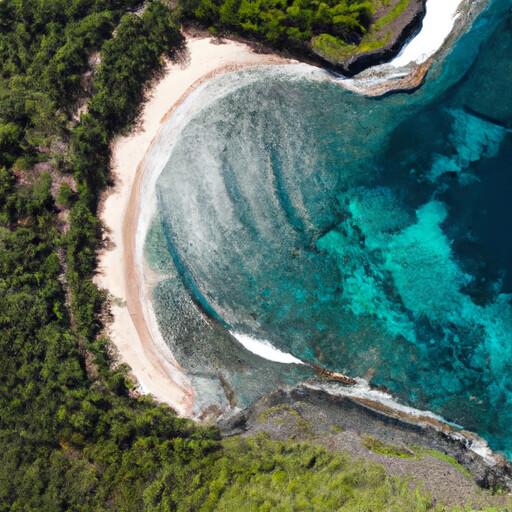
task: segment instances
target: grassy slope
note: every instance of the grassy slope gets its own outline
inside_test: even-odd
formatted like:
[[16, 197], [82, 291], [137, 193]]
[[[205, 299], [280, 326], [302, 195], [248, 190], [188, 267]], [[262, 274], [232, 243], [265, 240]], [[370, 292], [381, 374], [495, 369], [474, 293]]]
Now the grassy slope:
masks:
[[360, 41], [356, 44], [346, 43], [341, 39], [328, 34], [322, 34], [312, 39], [311, 44], [314, 51], [330, 62], [338, 63], [364, 53], [376, 51], [384, 47], [390, 42], [393, 37], [394, 32], [391, 27], [401, 16], [410, 4], [410, 0], [373, 0], [373, 5], [374, 15], [371, 22]]

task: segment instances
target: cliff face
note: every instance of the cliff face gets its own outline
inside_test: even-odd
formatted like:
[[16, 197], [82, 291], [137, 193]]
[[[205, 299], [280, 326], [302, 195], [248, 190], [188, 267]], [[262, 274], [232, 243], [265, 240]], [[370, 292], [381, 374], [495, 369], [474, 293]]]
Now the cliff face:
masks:
[[[446, 38], [439, 48], [429, 50], [430, 56], [420, 63], [414, 61], [398, 66], [389, 63], [408, 44], [407, 31], [403, 32], [402, 46], [394, 53], [389, 54], [386, 59], [385, 49], [369, 54], [361, 54], [359, 63], [355, 60], [352, 64], [348, 61], [347, 65], [353, 70], [360, 66], [363, 70], [351, 78], [343, 80], [343, 85], [357, 94], [374, 97], [384, 96], [388, 94], [401, 91], [413, 92], [422, 85], [427, 74], [434, 63], [442, 60], [449, 52], [460, 36], [469, 29], [473, 23], [489, 4], [489, 0], [462, 0], [457, 7], [457, 15], [454, 19], [450, 33], [446, 33]], [[416, 31], [423, 29], [424, 19], [418, 22], [415, 30], [413, 22], [409, 40], [416, 36]], [[438, 29], [431, 26], [426, 28], [427, 32]], [[377, 59], [368, 67], [368, 59]], [[481, 73], [483, 77], [488, 73]]]
[[[279, 390], [262, 398], [250, 407], [234, 416], [221, 422], [220, 427], [224, 436], [241, 435], [245, 436], [264, 433], [277, 440], [309, 441], [335, 451], [349, 452], [353, 456], [381, 463], [391, 475], [409, 476], [442, 502], [455, 505], [473, 503], [482, 494], [479, 488], [512, 490], [512, 467], [504, 458], [485, 449], [485, 443], [473, 434], [458, 430], [448, 424], [426, 416], [417, 416], [392, 409], [378, 402], [360, 398], [334, 395], [311, 385], [305, 384], [289, 389]], [[481, 455], [471, 448], [484, 448]]]
[[350, 77], [370, 67], [393, 59], [400, 51], [406, 43], [420, 31], [423, 19], [426, 13], [426, 0], [411, 0], [396, 15], [396, 11], [400, 8], [401, 0], [394, 0], [376, 11], [368, 32], [357, 46], [350, 52], [346, 53], [342, 52], [338, 57], [333, 54], [328, 55], [312, 44], [312, 52], [319, 57], [327, 67], [332, 67]]

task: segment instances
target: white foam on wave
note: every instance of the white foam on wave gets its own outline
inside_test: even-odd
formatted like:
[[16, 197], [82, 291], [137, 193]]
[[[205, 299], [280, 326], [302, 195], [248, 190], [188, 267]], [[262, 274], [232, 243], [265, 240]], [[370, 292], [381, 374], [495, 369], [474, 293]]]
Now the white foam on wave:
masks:
[[455, 30], [455, 25], [462, 12], [463, 5], [468, 0], [426, 0], [426, 12], [420, 31], [404, 46], [396, 57], [389, 62], [373, 66], [350, 78], [338, 77], [337, 82], [343, 87], [361, 95], [378, 96], [390, 91], [398, 90], [409, 87], [407, 80], [414, 77], [420, 66], [441, 52], [447, 40]]
[[255, 338], [245, 334], [234, 331], [230, 331], [230, 334], [245, 348], [252, 353], [270, 361], [286, 364], [298, 364], [303, 365], [304, 363], [299, 359], [288, 353], [282, 351], [273, 346], [269, 341]]
[[328, 76], [324, 71], [306, 64], [299, 64], [255, 66], [248, 70], [230, 72], [205, 82], [192, 91], [187, 97], [174, 111], [164, 123], [157, 137], [153, 142], [144, 160], [139, 202], [139, 213], [136, 236], [136, 261], [142, 265], [145, 239], [152, 220], [156, 211], [156, 183], [170, 158], [183, 130], [192, 119], [202, 111], [226, 96], [261, 79], [259, 71], [271, 76], [285, 76], [289, 80], [297, 79], [326, 80]]
[[432, 412], [417, 409], [400, 403], [389, 393], [372, 388], [366, 380], [361, 378], [357, 378], [357, 384], [352, 386], [345, 386], [335, 383], [328, 382], [324, 383], [308, 383], [306, 385], [314, 389], [320, 389], [330, 394], [335, 395], [366, 399], [383, 404], [393, 410], [419, 418], [426, 417], [447, 423], [442, 417]]
[[[142, 163], [143, 174], [142, 176], [138, 201], [138, 215], [136, 227], [134, 264], [142, 286], [139, 287], [140, 301], [144, 318], [153, 342], [176, 364], [173, 356], [160, 330], [152, 299], [152, 287], [148, 285], [144, 254], [144, 246], [147, 234], [157, 209], [157, 203], [155, 189], [158, 178], [169, 160], [173, 149], [183, 129], [194, 114], [204, 106], [204, 102], [194, 101], [195, 97], [200, 95], [201, 91], [207, 85], [204, 84], [191, 93], [187, 99], [172, 114], [169, 121], [162, 126], [156, 138], [152, 143]], [[184, 376], [176, 375], [176, 378], [185, 378]]]
[[156, 211], [156, 183], [170, 158], [183, 130], [194, 117], [206, 108], [228, 95], [260, 79], [258, 71], [264, 71], [267, 75], [284, 76], [288, 79], [296, 79], [327, 80], [326, 72], [302, 63], [300, 64], [255, 66], [249, 70], [226, 73], [218, 78], [209, 80], [197, 87], [174, 111], [165, 122], [155, 140], [150, 147], [143, 163], [143, 175], [141, 183], [139, 202], [139, 214], [136, 235], [136, 260], [140, 265], [143, 261], [143, 251], [146, 235]]
[[469, 449], [475, 453], [479, 456], [490, 466], [495, 466], [497, 463], [497, 459], [493, 451], [489, 447], [487, 443], [484, 439], [479, 438], [475, 439], [470, 439], [456, 432], [452, 434], [453, 438], [457, 439], [463, 443]]
[[452, 31], [456, 20], [459, 15], [458, 8], [464, 0], [428, 0], [426, 4], [426, 12], [420, 32], [407, 44], [399, 55], [391, 61], [391, 65], [396, 68], [406, 66], [411, 63], [422, 64], [438, 51], [442, 46]]
[[[137, 224], [135, 244], [135, 263], [140, 276], [144, 276], [144, 245], [147, 233], [156, 211], [157, 204], [155, 190], [157, 181], [170, 158], [174, 148], [184, 128], [195, 115], [223, 97], [259, 79], [253, 68], [252, 72], [235, 72], [224, 75], [222, 80], [211, 80], [198, 87], [172, 114], [162, 127], [159, 134], [151, 147], [143, 164], [144, 170], [139, 200], [140, 211]], [[463, 0], [428, 0], [426, 17], [423, 29], [391, 64], [397, 68], [411, 62], [421, 62], [437, 51], [449, 35], [457, 18], [457, 9]], [[309, 387], [323, 390], [331, 394], [357, 398], [363, 398], [381, 403], [389, 408], [418, 418], [427, 417], [440, 421], [446, 422], [443, 418], [429, 411], [419, 410], [399, 403], [390, 394], [374, 389], [363, 379], [357, 379], [358, 383], [353, 386], [344, 386], [334, 383], [306, 383]], [[266, 340], [258, 339], [242, 333], [233, 331], [231, 335], [245, 348], [256, 355], [270, 361], [285, 364], [307, 364], [291, 354], [279, 350]], [[305, 64], [283, 66], [261, 66], [267, 73], [285, 75], [290, 79], [326, 80], [330, 78], [326, 72]], [[167, 346], [159, 329], [150, 291], [147, 287], [141, 286], [141, 300], [145, 317], [153, 338], [158, 344]], [[482, 457], [490, 464], [495, 463], [492, 452], [484, 440], [477, 439], [467, 444], [469, 448]], [[434, 35], [434, 29], [436, 25], [441, 27], [438, 33]], [[431, 22], [438, 16], [435, 25]], [[398, 68], [394, 73], [399, 74]]]
[[[326, 79], [326, 73], [306, 64], [270, 65], [256, 66], [250, 70], [226, 73], [218, 78], [209, 80], [198, 86], [174, 111], [164, 123], [148, 151], [142, 164], [142, 176], [138, 201], [138, 214], [135, 238], [135, 265], [137, 273], [143, 283], [139, 288], [143, 314], [152, 338], [156, 344], [168, 352], [168, 347], [160, 331], [157, 317], [153, 306], [151, 286], [147, 286], [144, 247], [147, 234], [157, 210], [156, 184], [163, 170], [171, 158], [174, 148], [187, 124], [199, 113], [224, 97], [260, 79], [259, 70], [271, 75], [285, 76], [289, 79], [297, 79], [308, 78], [313, 80]], [[268, 346], [258, 354], [274, 354], [269, 357], [278, 358], [277, 362], [302, 364], [299, 360], [270, 346], [274, 351], [270, 350]], [[248, 343], [253, 347], [259, 343]]]

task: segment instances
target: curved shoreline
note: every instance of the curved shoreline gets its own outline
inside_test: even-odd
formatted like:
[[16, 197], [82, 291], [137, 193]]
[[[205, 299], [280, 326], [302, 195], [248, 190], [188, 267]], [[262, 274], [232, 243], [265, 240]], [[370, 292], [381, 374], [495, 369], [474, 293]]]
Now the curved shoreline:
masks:
[[[152, 86], [138, 126], [133, 132], [114, 141], [112, 145], [112, 171], [115, 178], [115, 186], [104, 194], [101, 204], [101, 219], [107, 229], [112, 247], [100, 252], [96, 284], [109, 292], [113, 321], [106, 327], [121, 362], [127, 364], [139, 392], [150, 395], [158, 401], [170, 405], [179, 415], [190, 418], [197, 417], [195, 392], [189, 380], [160, 334], [151, 305], [150, 294], [159, 277], [145, 266], [137, 262], [137, 240], [144, 175], [148, 162], [149, 150], [156, 144], [163, 125], [176, 110], [203, 84], [216, 76], [249, 67], [289, 64], [296, 62], [268, 54], [255, 54], [248, 45], [233, 40], [220, 45], [207, 38], [195, 38], [189, 37], [187, 41], [190, 54], [189, 64], [169, 64], [160, 80]], [[480, 457], [487, 466], [503, 466], [504, 460], [490, 450], [484, 440], [471, 433], [454, 429], [441, 418], [431, 413], [410, 408], [395, 401], [393, 397], [370, 388], [365, 381], [358, 379], [358, 384], [347, 388], [334, 385], [327, 380], [311, 387], [336, 396], [346, 397], [397, 421], [419, 425], [429, 425], [440, 432], [450, 433], [450, 437]], [[452, 31], [450, 42], [459, 35]], [[326, 73], [318, 75], [320, 79], [329, 78]]]
[[404, 46], [397, 56], [390, 61], [367, 69], [351, 78], [340, 78], [340, 83], [345, 87], [355, 93], [372, 97], [379, 97], [396, 92], [412, 92], [422, 85], [436, 58], [443, 57], [456, 40], [474, 22], [477, 17], [489, 4], [489, 0], [449, 0], [445, 5], [444, 0], [426, 0], [426, 13], [421, 30]]
[[[297, 63], [271, 54], [259, 54], [243, 43], [230, 41], [220, 44], [204, 37], [197, 38], [187, 37], [189, 60], [184, 65], [168, 64], [161, 79], [151, 89], [138, 128], [131, 133], [114, 141], [112, 148], [112, 169], [116, 183], [113, 190], [107, 191], [102, 200], [101, 219], [109, 232], [113, 248], [103, 250], [99, 256], [99, 272], [96, 282], [100, 288], [106, 289], [113, 298], [111, 302], [112, 323], [108, 327], [110, 338], [117, 349], [120, 361], [128, 365], [140, 392], [150, 394], [156, 399], [173, 407], [181, 416], [194, 417], [194, 389], [161, 336], [150, 304], [151, 282], [157, 279], [147, 279], [147, 269], [137, 262], [137, 235], [144, 170], [149, 149], [153, 146], [163, 124], [176, 109], [202, 84], [220, 74], [260, 65]], [[457, 37], [462, 25], [458, 22], [436, 53], [442, 51], [448, 41]], [[351, 85], [360, 78], [337, 81], [341, 86], [355, 90]], [[429, 57], [425, 62], [416, 64], [426, 73], [432, 61]], [[376, 95], [367, 86], [355, 92], [367, 95]], [[389, 87], [398, 85], [392, 74], [386, 78]], [[455, 0], [466, 5], [469, 0]], [[326, 72], [321, 78], [330, 79]], [[478, 4], [483, 5], [487, 0], [481, 0]], [[440, 0], [429, 0], [427, 4]]]
[[146, 156], [156, 138], [163, 123], [196, 88], [206, 81], [220, 74], [260, 65], [293, 63], [293, 61], [272, 55], [254, 53], [248, 45], [232, 41], [217, 44], [209, 38], [189, 38], [187, 40], [188, 59], [182, 64], [168, 63], [162, 78], [151, 88], [138, 125], [130, 134], [117, 138], [112, 145], [112, 172], [115, 184], [103, 195], [100, 206], [100, 218], [108, 233], [106, 247], [98, 256], [98, 273], [95, 279], [96, 284], [107, 291], [110, 297], [110, 306], [112, 321], [107, 327], [108, 334], [116, 350], [119, 362], [127, 364], [139, 391], [171, 406], [181, 416], [192, 417], [194, 409], [194, 390], [164, 341], [155, 336], [154, 329], [148, 322], [145, 298], [149, 290], [142, 286], [143, 280], [136, 262], [136, 235], [139, 212], [140, 192]]

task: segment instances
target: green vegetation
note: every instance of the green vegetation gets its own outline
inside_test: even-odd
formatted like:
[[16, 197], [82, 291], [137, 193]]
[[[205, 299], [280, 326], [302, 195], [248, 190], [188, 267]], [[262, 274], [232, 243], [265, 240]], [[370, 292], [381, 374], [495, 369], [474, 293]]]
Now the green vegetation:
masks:
[[[158, 2], [150, 5], [142, 17], [121, 15], [130, 2], [90, 0], [7, 1], [0, 3], [0, 50], [2, 66], [0, 76], [0, 130], [2, 147], [0, 173], [0, 406], [0, 453], [0, 511], [61, 511], [142, 510], [144, 490], [165, 465], [180, 468], [190, 460], [199, 460], [218, 447], [217, 433], [176, 418], [172, 411], [146, 400], [132, 400], [122, 370], [112, 371], [104, 340], [95, 338], [98, 331], [97, 313], [102, 297], [91, 282], [100, 232], [95, 212], [98, 193], [108, 174], [108, 139], [136, 115], [142, 96], [143, 84], [159, 67], [161, 53], [172, 53], [181, 43], [181, 36], [168, 10]], [[103, 62], [97, 73], [89, 112], [75, 128], [72, 118], [74, 104], [83, 91], [80, 78], [87, 69], [89, 53], [102, 47]], [[51, 187], [53, 174], [73, 174], [77, 185], [76, 197], [71, 198], [68, 190], [57, 195], [61, 204], [71, 201], [70, 228], [66, 234], [58, 231], [57, 213]], [[70, 311], [61, 281], [65, 267], [72, 299]], [[51, 172], [38, 172], [39, 163]], [[117, 27], [117, 36], [112, 40], [112, 30]]]
[[389, 41], [392, 35], [388, 27], [398, 19], [402, 15], [409, 5], [410, 0], [399, 0], [392, 6], [390, 6], [388, 0], [388, 7], [391, 7], [387, 12], [376, 20], [370, 27], [360, 42], [357, 51], [362, 53], [376, 50], [386, 45]]
[[74, 193], [72, 187], [67, 183], [63, 183], [59, 189], [56, 199], [57, 204], [65, 208], [69, 208], [71, 205], [74, 197]]
[[[96, 215], [99, 194], [109, 179], [109, 142], [115, 134], [129, 128], [140, 110], [145, 83], [159, 72], [163, 54], [172, 57], [181, 49], [182, 39], [172, 12], [160, 2], [150, 2], [141, 13], [126, 15], [126, 10], [140, 7], [137, 0], [1, 0], [0, 5], [0, 371], [0, 511], [119, 511], [268, 510], [435, 510], [427, 496], [409, 490], [406, 482], [387, 477], [381, 467], [352, 461], [311, 446], [272, 442], [264, 438], [220, 441], [218, 431], [177, 418], [170, 409], [145, 398], [132, 398], [123, 368], [112, 369], [107, 340], [99, 336], [103, 297], [92, 282], [102, 230]], [[86, 113], [77, 121], [74, 116], [78, 103], [90, 95]], [[59, 208], [69, 210], [69, 229], [62, 229], [58, 219]], [[101, 65], [92, 70], [90, 55], [101, 50]]]
[[375, 453], [380, 455], [403, 458], [415, 458], [415, 453], [410, 450], [386, 443], [369, 435], [367, 435], [362, 437], [362, 443], [366, 448]]
[[311, 43], [313, 50], [327, 60], [335, 62], [348, 58], [355, 52], [356, 45], [348, 44], [336, 37], [329, 34], [321, 34], [313, 38]]
[[452, 456], [448, 455], [437, 450], [420, 447], [414, 447], [414, 451], [419, 457], [423, 457], [428, 456], [432, 457], [447, 463], [453, 466], [456, 470], [467, 478], [472, 478], [471, 473], [463, 466]]
[[268, 408], [258, 416], [258, 421], [262, 423], [268, 422], [270, 421], [276, 425], [281, 426], [285, 426], [289, 431], [290, 437], [295, 434], [291, 430], [294, 430], [302, 435], [306, 435], [310, 434], [312, 430], [312, 426], [309, 421], [305, 420], [299, 412], [294, 408], [286, 404], [282, 404]]
[[304, 48], [314, 35], [326, 33], [347, 42], [358, 42], [369, 26], [374, 7], [372, 2], [365, 0], [214, 0], [183, 0], [182, 5], [185, 16], [196, 19], [206, 25], [212, 25], [219, 29], [226, 29], [242, 33], [281, 47]]
[[162, 55], [173, 56], [181, 47], [182, 37], [168, 9], [161, 3], [153, 2], [141, 17], [133, 15], [123, 17], [118, 25], [115, 37], [105, 43], [102, 49], [102, 62], [97, 72], [94, 84], [95, 92], [89, 103], [88, 112], [83, 116], [71, 135], [71, 163], [73, 175], [78, 184], [79, 197], [70, 212], [71, 226], [65, 241], [68, 272], [67, 277], [71, 292], [71, 307], [77, 332], [86, 339], [93, 337], [98, 331], [96, 315], [100, 308], [102, 298], [91, 279], [95, 271], [96, 261], [95, 250], [100, 234], [95, 212], [98, 195], [108, 180], [110, 151], [109, 146], [110, 139], [135, 119], [142, 103], [144, 83], [160, 68]]
[[[359, 511], [377, 512], [394, 510], [411, 512], [442, 510], [433, 506], [430, 498], [420, 491], [411, 491], [407, 481], [388, 477], [382, 467], [338, 455], [329, 454], [326, 450], [306, 444], [297, 444], [272, 442], [263, 437], [243, 439], [233, 439], [225, 442], [223, 452], [210, 455], [206, 463], [205, 471], [193, 481], [189, 495], [181, 501], [179, 511], [199, 510], [197, 498], [204, 493], [208, 496], [204, 510], [232, 512], [239, 511], [327, 511], [352, 512]], [[152, 507], [153, 488], [162, 490], [162, 484], [157, 481], [146, 494], [146, 503], [150, 512], [163, 512], [166, 508]]]
[[379, 49], [388, 43], [393, 32], [389, 27], [404, 13], [411, 0], [182, 0], [182, 7], [185, 18], [195, 20], [208, 27], [214, 35], [227, 31], [233, 32], [259, 40], [278, 48], [283, 48], [307, 53], [311, 50], [331, 63], [338, 64], [357, 54]]
[[460, 473], [466, 477], [471, 479], [471, 473], [454, 458], [454, 457], [434, 449], [430, 449], [419, 446], [415, 446], [410, 449], [397, 446], [391, 444], [385, 443], [380, 440], [368, 435], [362, 437], [362, 444], [368, 449], [377, 454], [392, 457], [420, 459], [429, 456], [451, 465]]

